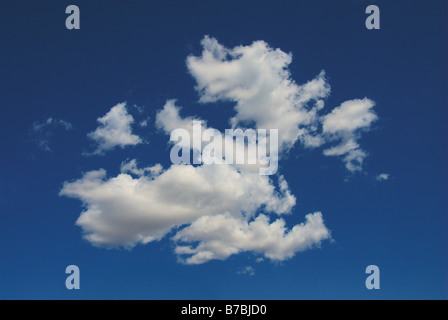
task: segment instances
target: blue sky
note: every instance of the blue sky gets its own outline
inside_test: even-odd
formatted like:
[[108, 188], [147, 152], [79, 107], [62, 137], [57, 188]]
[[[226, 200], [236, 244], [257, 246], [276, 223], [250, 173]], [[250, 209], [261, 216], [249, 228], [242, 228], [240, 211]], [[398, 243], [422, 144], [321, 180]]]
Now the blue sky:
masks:
[[[2, 2], [0, 10], [0, 144], [2, 149], [0, 183], [0, 299], [430, 299], [447, 299], [447, 50], [446, 1], [351, 1], [253, 1], [216, 3], [207, 1], [152, 2], [54, 1], [44, 4], [33, 1]], [[164, 230], [158, 240], [136, 244], [132, 249], [95, 247], [102, 221], [110, 222], [116, 232], [102, 240], [109, 247], [113, 241], [129, 247], [128, 237], [136, 236], [123, 226], [132, 219], [133, 206], [108, 206], [109, 200], [118, 201], [99, 184], [96, 198], [83, 183], [67, 197], [60, 191], [99, 168], [108, 171], [104, 181], [119, 176], [122, 164], [135, 158], [140, 168], [162, 165], [164, 171], [154, 178], [149, 168], [143, 176], [122, 172], [129, 180], [116, 182], [121, 196], [128, 181], [165, 178], [164, 189], [149, 187], [173, 198], [161, 198], [159, 203], [176, 222], [177, 209], [189, 206], [192, 192], [203, 185], [181, 172], [170, 171], [169, 125], [172, 119], [157, 125], [157, 117], [171, 98], [181, 107], [177, 120], [194, 117], [206, 120], [208, 126], [222, 131], [230, 127], [229, 118], [239, 117], [234, 107], [240, 98], [219, 99], [215, 102], [201, 103], [198, 81], [211, 91], [213, 67], [202, 60], [204, 36], [209, 35], [229, 56], [238, 47], [248, 51], [258, 39], [267, 45], [260, 50], [272, 54], [276, 48], [284, 53], [281, 59], [293, 58], [286, 67], [298, 90], [325, 71], [324, 81], [332, 91], [316, 93], [308, 107], [320, 100], [325, 104], [314, 120], [324, 144], [313, 148], [289, 136], [290, 150], [281, 152], [278, 174], [257, 183], [211, 180], [209, 190], [242, 188], [243, 195], [257, 196], [257, 190], [286, 205], [290, 213], [266, 212], [266, 202], [255, 209], [249, 223], [262, 214], [270, 217], [270, 223], [283, 218], [287, 231], [304, 222], [308, 213], [322, 212], [324, 227], [332, 236], [311, 240], [313, 248], [287, 247], [282, 252], [276, 244], [242, 243], [239, 253], [194, 264], [175, 252], [180, 243], [171, 239], [193, 223], [200, 225], [196, 220]], [[97, 119], [111, 113], [111, 108], [125, 101], [125, 115], [116, 115], [124, 132], [141, 140], [109, 140], [109, 148], [88, 134], [102, 127]], [[213, 201], [234, 208], [250, 206], [225, 191], [210, 198], [195, 199], [200, 216], [213, 217], [221, 215]], [[355, 109], [363, 107], [358, 100], [366, 97], [375, 104], [362, 110], [364, 122], [351, 131], [346, 128], [331, 131], [330, 124], [340, 119], [348, 128], [360, 119], [343, 118], [343, 102], [356, 100]], [[366, 30], [364, 8], [373, 3], [381, 9], [381, 30]], [[65, 9], [70, 3], [80, 6], [81, 30], [65, 29]], [[81, 270], [81, 290], [65, 289], [66, 265], [76, 264]], [[381, 269], [381, 290], [367, 290], [365, 268], [373, 263]], [[99, 208], [104, 220], [90, 221], [81, 226], [75, 224], [83, 211]], [[351, 171], [344, 159], [354, 150], [364, 151], [362, 166]], [[331, 147], [345, 146], [350, 141], [360, 146], [335, 157], [322, 154]], [[192, 249], [201, 241], [215, 254], [206, 238], [189, 228]], [[287, 189], [295, 199], [293, 207], [277, 183], [280, 174], [288, 183]], [[185, 63], [188, 56], [195, 57], [206, 67], [201, 72]], [[254, 78], [269, 81], [270, 73], [254, 70]], [[109, 219], [116, 211], [123, 216], [123, 225]], [[90, 240], [82, 236], [89, 227], [96, 230]], [[266, 182], [276, 190], [272, 195], [261, 187]], [[232, 89], [234, 78], [228, 76], [223, 83]], [[150, 217], [157, 209], [143, 205]], [[324, 117], [336, 109], [332, 122]], [[253, 111], [257, 105], [246, 103], [246, 110]], [[82, 199], [90, 198], [89, 205], [83, 206]], [[208, 182], [207, 172], [197, 169]], [[259, 123], [271, 120], [260, 116]], [[149, 220], [151, 231], [155, 220]], [[283, 115], [278, 123], [289, 118]]]

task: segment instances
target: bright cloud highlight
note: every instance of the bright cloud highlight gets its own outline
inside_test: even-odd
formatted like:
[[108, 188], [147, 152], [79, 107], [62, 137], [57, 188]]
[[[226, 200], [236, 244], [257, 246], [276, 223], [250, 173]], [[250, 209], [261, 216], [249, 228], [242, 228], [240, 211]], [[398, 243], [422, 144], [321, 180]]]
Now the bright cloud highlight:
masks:
[[142, 139], [136, 135], [132, 134], [131, 125], [134, 121], [133, 117], [127, 112], [126, 103], [120, 103], [111, 108], [109, 112], [104, 116], [97, 119], [100, 125], [95, 131], [89, 133], [88, 137], [97, 143], [97, 148], [92, 154], [101, 155], [108, 151], [113, 149], [118, 146], [122, 148], [129, 146], [133, 146], [142, 143]]

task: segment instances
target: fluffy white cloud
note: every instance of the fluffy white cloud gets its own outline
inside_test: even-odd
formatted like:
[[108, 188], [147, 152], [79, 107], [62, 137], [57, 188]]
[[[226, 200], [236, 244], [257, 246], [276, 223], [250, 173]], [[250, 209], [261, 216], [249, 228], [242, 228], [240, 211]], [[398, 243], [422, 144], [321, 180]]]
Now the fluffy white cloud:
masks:
[[129, 146], [136, 145], [142, 142], [141, 138], [139, 136], [132, 134], [132, 130], [131, 125], [134, 121], [133, 117], [127, 112], [126, 103], [120, 103], [111, 108], [107, 114], [97, 119], [100, 125], [95, 131], [89, 133], [88, 137], [93, 140], [98, 144], [97, 149], [92, 153], [99, 155], [103, 154], [107, 151], [112, 149], [118, 146], [122, 148]]
[[[170, 135], [173, 130], [179, 129], [183, 129], [187, 131], [190, 137], [189, 141], [180, 140], [179, 145], [184, 146], [194, 147], [193, 139], [194, 135], [193, 128], [193, 121], [201, 121], [201, 131], [197, 133], [199, 133], [202, 137], [202, 133], [207, 129], [207, 122], [197, 117], [181, 117], [180, 114], [182, 107], [176, 106], [176, 102], [176, 99], [167, 100], [165, 104], [162, 109], [157, 112], [156, 117], [156, 127], [164, 132], [165, 134]], [[204, 144], [201, 143], [200, 145], [201, 149]]]
[[175, 235], [174, 240], [189, 242], [200, 242], [196, 247], [186, 246], [177, 246], [176, 253], [190, 256], [184, 261], [189, 264], [200, 264], [212, 259], [225, 259], [234, 254], [245, 251], [252, 251], [257, 252], [272, 260], [281, 261], [292, 257], [296, 252], [305, 250], [320, 245], [321, 241], [330, 238], [330, 234], [324, 223], [320, 212], [306, 215], [306, 222], [295, 226], [291, 230], [287, 230], [283, 219], [278, 219], [271, 223], [266, 215], [260, 214], [254, 220], [249, 222], [243, 218], [226, 214], [211, 216], [205, 216], [198, 219], [189, 226], [181, 230]]
[[190, 134], [191, 137], [193, 134], [192, 124], [194, 120], [204, 121], [196, 117], [191, 117], [181, 118], [180, 114], [181, 107], [175, 105], [176, 99], [167, 100], [167, 101], [161, 110], [157, 113], [156, 118], [156, 127], [163, 130], [168, 135], [174, 130], [180, 128], [187, 130]]
[[342, 156], [348, 170], [352, 172], [361, 170], [363, 160], [368, 154], [360, 148], [357, 141], [362, 130], [367, 130], [377, 118], [376, 114], [371, 110], [374, 105], [373, 101], [366, 98], [346, 101], [326, 115], [320, 115], [324, 107], [324, 102], [330, 93], [330, 87], [323, 71], [313, 79], [300, 86], [292, 80], [288, 67], [292, 59], [292, 55], [270, 47], [263, 41], [258, 41], [246, 46], [238, 46], [231, 49], [219, 44], [217, 40], [206, 36], [202, 41], [203, 51], [201, 56], [188, 56], [187, 61], [188, 69], [197, 82], [196, 88], [199, 93], [201, 102], [206, 103], [226, 100], [235, 102], [236, 115], [229, 120], [232, 126], [244, 125], [249, 126], [253, 124], [256, 128], [271, 129], [278, 129], [280, 150], [289, 150], [298, 140], [304, 147], [315, 148], [328, 143], [340, 142], [338, 146], [332, 146], [323, 151], [326, 156]]
[[[266, 259], [280, 261], [291, 258], [298, 252], [317, 246], [330, 237], [330, 232], [325, 225], [321, 212], [308, 213], [303, 223], [287, 228], [284, 218], [271, 216], [291, 213], [296, 201], [283, 176], [278, 174], [276, 179], [258, 174], [258, 170], [253, 170], [246, 165], [213, 164], [196, 166], [188, 165], [173, 165], [164, 171], [160, 164], [139, 169], [136, 158], [121, 163], [120, 174], [108, 178], [104, 169], [87, 172], [78, 180], [64, 183], [60, 195], [82, 200], [85, 209], [75, 223], [83, 229], [85, 238], [94, 245], [131, 247], [160, 239], [172, 231], [176, 254], [187, 264], [199, 264], [214, 259], [223, 260], [234, 254], [253, 251], [259, 255], [257, 262]], [[205, 37], [202, 41], [203, 51], [200, 57], [190, 56], [186, 59], [188, 70], [196, 80], [201, 102], [207, 103], [225, 100], [234, 102], [235, 115], [229, 121], [233, 128], [279, 129], [280, 153], [285, 153], [298, 142], [309, 149], [324, 146], [324, 156], [341, 156], [350, 172], [361, 170], [362, 163], [367, 154], [359, 145], [360, 134], [369, 129], [377, 117], [373, 110], [374, 102], [366, 98], [345, 101], [324, 116], [325, 100], [330, 95], [330, 87], [323, 71], [307, 83], [299, 85], [294, 82], [288, 69], [293, 55], [270, 47], [263, 41], [257, 41], [247, 46], [238, 46], [232, 49], [224, 47], [213, 38]], [[98, 120], [102, 126], [88, 135], [99, 144], [96, 154], [114, 147], [139, 144], [142, 140], [131, 132], [132, 117], [127, 112], [124, 103], [116, 106], [107, 114]], [[180, 117], [181, 108], [175, 104], [175, 100], [169, 100], [156, 115], [156, 127], [168, 135], [175, 129], [185, 129], [193, 138], [193, 120], [202, 121], [202, 133], [209, 128], [207, 122], [193, 116]], [[232, 139], [231, 148], [239, 146]], [[194, 148], [191, 140], [188, 148]], [[222, 140], [224, 150], [227, 142]]]
[[338, 134], [347, 132], [352, 133], [359, 129], [369, 127], [377, 118], [376, 114], [371, 110], [375, 104], [372, 100], [366, 98], [362, 99], [357, 99], [346, 101], [339, 106], [333, 109], [330, 113], [323, 117], [323, 133]]
[[[161, 110], [156, 113], [156, 126], [169, 136], [175, 129], [183, 129], [188, 132], [190, 139], [182, 139], [174, 144], [184, 147], [203, 151], [210, 141], [219, 138], [221, 142], [215, 145], [219, 150], [221, 156], [211, 155], [206, 152], [202, 152], [201, 156], [204, 162], [211, 161], [215, 158], [220, 158], [223, 162], [228, 160], [239, 169], [246, 171], [256, 172], [260, 172], [260, 168], [266, 168], [271, 165], [278, 164], [278, 156], [274, 150], [274, 145], [270, 143], [270, 137], [268, 136], [264, 139], [256, 136], [255, 147], [255, 152], [249, 152], [248, 144], [244, 140], [245, 131], [237, 132], [239, 128], [235, 129], [234, 135], [227, 135], [213, 128], [207, 127], [207, 122], [197, 117], [180, 117], [181, 106], [176, 106], [174, 99], [167, 101]], [[270, 151], [269, 156], [265, 158], [261, 157], [263, 161], [261, 161], [258, 152], [258, 144], [263, 140]], [[206, 131], [211, 131], [213, 139], [206, 139], [200, 141], [195, 146], [194, 139], [195, 134], [203, 138]], [[194, 120], [201, 123], [201, 128], [194, 133], [193, 124]], [[232, 157], [226, 157], [226, 149], [233, 149]], [[268, 161], [271, 164], [266, 164], [264, 160]], [[192, 156], [198, 157], [198, 153]], [[238, 152], [235, 150], [243, 150]]]
[[257, 41], [248, 46], [238, 46], [232, 49], [225, 48], [214, 39], [206, 36], [202, 41], [203, 51], [200, 57], [191, 56], [187, 57], [187, 66], [190, 72], [197, 82], [196, 89], [200, 92], [200, 102], [215, 102], [219, 100], [227, 100], [236, 102], [235, 108], [236, 114], [230, 121], [233, 126], [255, 123], [255, 128], [270, 129], [279, 129], [279, 145], [283, 148], [289, 149], [300, 137], [311, 144], [319, 144], [315, 140], [307, 138], [316, 120], [317, 111], [323, 108], [323, 100], [330, 94], [330, 87], [327, 83], [323, 71], [314, 79], [301, 86], [297, 85], [291, 78], [288, 67], [292, 59], [292, 55], [270, 47], [263, 41]]
[[288, 188], [282, 177], [278, 191], [268, 178], [257, 174], [238, 172], [233, 166], [223, 165], [208, 165], [195, 167], [188, 165], [172, 166], [158, 175], [139, 175], [147, 170], [141, 171], [131, 161], [123, 165], [124, 170], [135, 170], [139, 176], [135, 178], [128, 174], [124, 173], [108, 178], [104, 169], [88, 172], [81, 178], [72, 182], [65, 182], [59, 195], [80, 199], [86, 208], [75, 223], [83, 229], [85, 238], [94, 245], [131, 247], [140, 242], [145, 243], [161, 238], [174, 227], [192, 223], [201, 217], [225, 214], [251, 219], [259, 209], [280, 214], [289, 213], [295, 203], [295, 198], [284, 188]]

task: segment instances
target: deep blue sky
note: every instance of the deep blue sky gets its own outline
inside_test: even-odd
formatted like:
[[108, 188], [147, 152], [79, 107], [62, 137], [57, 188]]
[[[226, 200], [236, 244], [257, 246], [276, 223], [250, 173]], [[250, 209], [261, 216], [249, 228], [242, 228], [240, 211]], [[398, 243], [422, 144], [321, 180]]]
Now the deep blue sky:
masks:
[[[6, 299], [336, 299], [447, 299], [447, 1], [310, 1], [113, 1], [2, 1], [0, 5], [0, 242], [0, 299]], [[360, 142], [368, 153], [363, 172], [349, 177], [340, 159], [322, 156], [319, 150], [304, 150], [297, 145], [281, 165], [281, 169], [298, 201], [292, 215], [285, 218], [289, 225], [300, 223], [308, 212], [321, 211], [335, 241], [323, 243], [322, 248], [305, 251], [282, 263], [256, 262], [252, 253], [235, 255], [224, 261], [211, 261], [202, 265], [184, 265], [177, 262], [169, 240], [137, 246], [132, 251], [97, 249], [81, 238], [81, 229], [74, 224], [82, 209], [80, 201], [58, 196], [63, 182], [79, 178], [83, 172], [104, 168], [111, 174], [118, 173], [120, 163], [127, 158], [137, 157], [149, 163], [170, 164], [167, 137], [154, 128], [154, 117], [167, 99], [176, 98], [186, 114], [206, 117], [222, 130], [233, 108], [223, 110], [199, 105], [194, 79], [187, 72], [185, 58], [190, 54], [201, 54], [200, 40], [207, 34], [229, 47], [264, 40], [273, 47], [292, 53], [291, 76], [299, 85], [311, 79], [324, 68], [333, 92], [325, 104], [334, 107], [349, 99], [368, 97], [376, 102], [375, 111], [380, 118]], [[151, 143], [124, 150], [117, 149], [102, 157], [85, 157], [82, 152], [93, 148], [85, 135], [95, 129], [97, 118], [121, 101], [146, 107], [143, 115], [133, 112], [137, 120], [150, 116], [148, 128], [135, 127], [135, 131]], [[39, 149], [32, 131], [33, 123], [50, 117], [69, 121], [73, 126], [71, 132], [55, 127], [49, 141], [51, 151]], [[373, 2], [381, 9], [381, 30], [365, 29], [365, 7]], [[81, 291], [65, 289], [65, 266], [77, 264], [81, 270]], [[381, 290], [365, 289], [365, 267], [371, 264], [379, 265], [381, 272]], [[65, 29], [65, 7], [70, 4], [78, 5], [81, 12], [81, 30]], [[246, 265], [254, 266], [255, 275], [237, 274]], [[374, 177], [383, 171], [390, 174], [390, 180], [379, 182]]]

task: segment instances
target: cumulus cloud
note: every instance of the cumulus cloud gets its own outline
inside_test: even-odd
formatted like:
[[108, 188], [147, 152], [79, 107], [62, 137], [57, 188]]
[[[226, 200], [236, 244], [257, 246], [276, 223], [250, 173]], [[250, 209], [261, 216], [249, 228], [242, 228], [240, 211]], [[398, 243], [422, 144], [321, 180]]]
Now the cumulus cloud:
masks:
[[187, 65], [188, 69], [197, 82], [196, 88], [200, 95], [200, 101], [204, 103], [213, 102], [220, 100], [234, 101], [236, 114], [230, 121], [233, 127], [239, 124], [245, 125], [255, 123], [255, 128], [272, 129], [279, 129], [279, 143], [282, 148], [290, 148], [299, 138], [314, 145], [319, 144], [318, 140], [307, 137], [312, 133], [312, 125], [317, 121], [316, 117], [317, 111], [323, 108], [323, 99], [330, 94], [330, 87], [327, 83], [324, 70], [314, 79], [303, 85], [299, 86], [292, 80], [288, 67], [292, 60], [292, 55], [270, 47], [263, 41], [257, 41], [247, 46], [238, 46], [232, 49], [226, 48], [215, 39], [207, 36], [202, 41], [203, 51], [201, 57], [191, 56], [187, 57]]
[[212, 259], [223, 260], [234, 254], [246, 251], [258, 252], [265, 257], [275, 261], [281, 261], [293, 257], [296, 252], [305, 250], [315, 246], [319, 246], [322, 241], [330, 238], [330, 232], [325, 226], [320, 212], [315, 213], [306, 215], [306, 222], [295, 226], [291, 230], [287, 230], [284, 220], [280, 218], [271, 223], [269, 217], [263, 214], [258, 215], [254, 220], [249, 222], [245, 219], [227, 214], [212, 216], [205, 216], [198, 219], [190, 225], [177, 233], [173, 240], [189, 242], [200, 242], [196, 247], [188, 246], [176, 246], [176, 253], [189, 256], [184, 261], [189, 264], [200, 264]]
[[32, 135], [34, 140], [40, 149], [47, 151], [51, 151], [50, 145], [50, 141], [53, 134], [54, 129], [61, 128], [67, 131], [72, 129], [72, 124], [66, 121], [50, 117], [41, 122], [37, 121], [33, 123], [32, 128]]
[[[191, 116], [183, 117], [180, 114], [182, 107], [176, 105], [176, 101], [172, 99], [167, 101], [162, 109], [157, 112], [156, 117], [156, 127], [168, 135], [172, 134], [174, 130], [183, 129], [188, 133], [190, 139], [181, 139], [178, 141], [169, 141], [187, 149], [195, 149], [195, 151], [203, 151], [205, 146], [212, 142], [223, 153], [218, 156], [217, 154], [211, 155], [206, 152], [202, 152], [202, 154], [194, 153], [193, 156], [197, 159], [200, 155], [203, 161], [207, 163], [213, 162], [213, 159], [219, 158], [220, 160], [230, 162], [239, 169], [247, 171], [260, 172], [260, 168], [266, 168], [274, 163], [278, 163], [278, 156], [274, 144], [271, 144], [269, 134], [263, 139], [254, 132], [255, 146], [255, 152], [251, 153], [244, 139], [246, 132], [237, 127], [232, 133], [223, 134], [216, 129], [207, 126], [207, 122], [200, 118]], [[262, 140], [269, 150], [269, 156], [264, 157], [259, 155], [258, 144]], [[195, 145], [194, 138], [195, 135], [202, 137], [209, 135], [208, 139], [205, 138]], [[226, 149], [233, 149], [231, 156], [227, 157]], [[200, 123], [200, 128], [194, 127], [194, 122]]]
[[239, 172], [233, 166], [223, 165], [208, 165], [195, 167], [188, 165], [172, 166], [165, 171], [160, 170], [149, 175], [144, 174], [146, 170], [140, 171], [131, 160], [122, 165], [122, 170], [126, 172], [136, 170], [137, 178], [123, 172], [115, 177], [106, 177], [106, 171], [102, 169], [88, 172], [81, 178], [72, 182], [65, 182], [59, 195], [80, 199], [86, 208], [75, 223], [83, 229], [85, 238], [94, 245], [132, 247], [139, 243], [146, 243], [159, 239], [176, 227], [193, 223], [200, 218], [224, 215], [250, 221], [260, 209], [277, 214], [289, 214], [295, 203], [295, 198], [287, 192], [285, 182], [277, 191], [267, 176], [250, 173]]
[[[81, 200], [85, 209], [75, 223], [83, 229], [84, 238], [96, 246], [131, 248], [136, 245], [156, 241], [169, 235], [175, 246], [174, 251], [185, 264], [200, 264], [214, 259], [223, 260], [235, 254], [250, 252], [258, 254], [257, 261], [269, 260], [280, 261], [291, 258], [298, 252], [320, 246], [323, 241], [332, 238], [320, 211], [308, 213], [302, 223], [288, 227], [282, 215], [291, 213], [297, 201], [283, 175], [264, 176], [244, 164], [173, 165], [165, 169], [160, 164], [139, 168], [136, 158], [122, 162], [119, 175], [107, 176], [105, 169], [89, 171], [77, 180], [64, 183], [59, 195]], [[323, 155], [341, 157], [350, 172], [360, 171], [367, 153], [360, 146], [361, 134], [369, 129], [377, 117], [373, 110], [374, 102], [368, 98], [348, 100], [324, 114], [326, 101], [331, 91], [324, 70], [303, 85], [295, 83], [288, 68], [293, 55], [271, 47], [263, 41], [256, 41], [249, 45], [226, 48], [215, 39], [206, 36], [202, 41], [203, 50], [201, 56], [187, 56], [187, 68], [196, 81], [200, 102], [230, 101], [234, 103], [235, 115], [228, 120], [233, 129], [278, 129], [280, 155], [286, 153], [298, 143], [307, 148], [324, 148]], [[88, 135], [99, 144], [97, 154], [116, 147], [141, 143], [141, 139], [131, 133], [132, 116], [128, 114], [124, 103], [114, 107], [103, 117], [98, 119], [100, 127]], [[206, 121], [194, 116], [180, 116], [182, 109], [172, 98], [156, 114], [155, 125], [162, 132], [170, 136], [174, 129], [184, 129], [193, 137], [195, 130], [194, 121], [202, 121], [201, 134], [212, 128]], [[231, 140], [231, 148], [238, 147], [238, 142]], [[199, 147], [190, 141], [189, 150]], [[227, 147], [228, 140], [223, 140], [223, 147]]]
[[229, 120], [232, 126], [244, 125], [249, 126], [253, 124], [256, 128], [279, 129], [279, 140], [280, 150], [287, 151], [298, 141], [305, 147], [316, 148], [325, 144], [339, 142], [337, 146], [332, 146], [323, 151], [325, 156], [342, 156], [348, 170], [352, 172], [361, 170], [363, 160], [368, 154], [359, 147], [357, 141], [362, 131], [368, 129], [377, 118], [376, 114], [371, 110], [374, 105], [373, 101], [367, 98], [346, 101], [326, 115], [321, 114], [331, 90], [323, 70], [313, 79], [301, 85], [295, 83], [288, 68], [292, 60], [292, 55], [270, 47], [265, 41], [255, 41], [250, 45], [227, 48], [220, 44], [216, 39], [206, 36], [202, 41], [203, 50], [201, 56], [188, 56], [187, 61], [188, 70], [197, 82], [196, 89], [199, 93], [200, 101], [204, 103], [216, 102], [220, 100], [235, 102], [236, 115]]
[[105, 152], [113, 149], [118, 146], [122, 148], [135, 145], [142, 143], [142, 139], [139, 136], [132, 134], [132, 130], [131, 125], [134, 121], [133, 117], [127, 112], [126, 103], [120, 103], [109, 109], [111, 110], [102, 117], [98, 118], [99, 125], [95, 131], [89, 133], [88, 137], [97, 143], [97, 147], [93, 154], [100, 155], [104, 154]]

